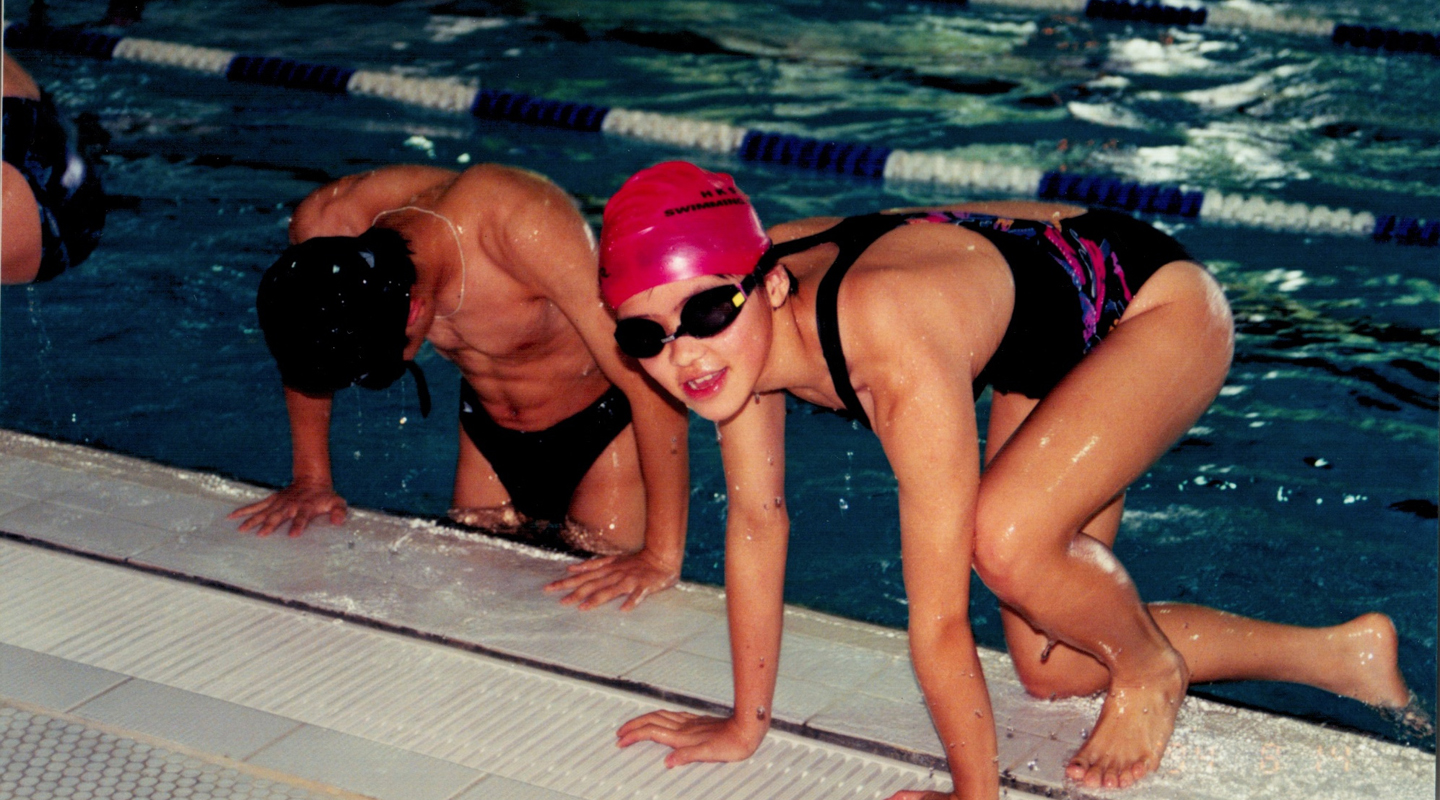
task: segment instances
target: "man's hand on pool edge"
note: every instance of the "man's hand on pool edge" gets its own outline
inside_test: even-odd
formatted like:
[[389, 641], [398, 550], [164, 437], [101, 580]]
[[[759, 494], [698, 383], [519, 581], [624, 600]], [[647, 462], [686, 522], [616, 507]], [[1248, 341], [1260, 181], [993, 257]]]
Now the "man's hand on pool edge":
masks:
[[648, 595], [674, 586], [679, 580], [679, 566], [672, 566], [649, 554], [646, 549], [632, 554], [606, 556], [571, 565], [567, 568], [571, 575], [546, 585], [543, 589], [548, 592], [570, 591], [560, 602], [567, 605], [578, 604], [579, 610], [588, 610], [625, 595], [629, 595], [619, 608], [624, 612], [633, 609]]
[[348, 508], [346, 501], [329, 487], [295, 483], [258, 502], [239, 508], [227, 515], [229, 519], [245, 518], [237, 530], [244, 532], [255, 529], [256, 534], [263, 537], [269, 535], [286, 522], [290, 522], [289, 536], [296, 537], [302, 534], [312, 520], [328, 518], [330, 524], [339, 525], [345, 520]]

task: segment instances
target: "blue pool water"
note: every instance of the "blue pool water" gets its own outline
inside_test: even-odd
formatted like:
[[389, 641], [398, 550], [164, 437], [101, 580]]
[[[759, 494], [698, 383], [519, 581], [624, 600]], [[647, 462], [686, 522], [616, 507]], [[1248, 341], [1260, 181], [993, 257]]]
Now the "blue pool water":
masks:
[[[1440, 60], [1339, 49], [1320, 39], [1239, 31], [1168, 29], [1020, 10], [964, 9], [953, 3], [843, 0], [617, 2], [216, 0], [202, 5], [152, 1], [124, 35], [418, 75], [460, 77], [531, 94], [1049, 169], [1062, 168], [1429, 219], [1440, 217]], [[338, 176], [397, 161], [451, 166], [498, 160], [547, 173], [575, 194], [595, 226], [605, 199], [634, 169], [679, 156], [734, 174], [768, 220], [961, 199], [957, 191], [828, 177], [622, 139], [473, 120], [366, 99], [247, 86], [164, 68], [15, 51], [101, 150], [112, 206], [102, 245], [86, 264], [50, 284], [0, 290], [0, 425], [276, 486], [289, 480], [288, 434], [277, 376], [257, 327], [252, 300], [259, 276], [283, 245], [289, 210], [314, 187]], [[1435, 712], [1437, 568], [1437, 392], [1440, 259], [1435, 249], [1160, 219], [1225, 284], [1240, 330], [1232, 377], [1209, 413], [1132, 490], [1117, 551], [1147, 599], [1195, 602], [1291, 624], [1331, 624], [1372, 609], [1392, 615], [1402, 633], [1401, 664], [1425, 708]], [[789, 493], [793, 524], [789, 601], [900, 628], [905, 621], [893, 479], [874, 437], [836, 416], [796, 404], [791, 417]], [[408, 380], [382, 392], [348, 391], [338, 398], [333, 434], [337, 485], [353, 505], [443, 515], [453, 473], [458, 372], [428, 349], [421, 356], [441, 411], [422, 421]], [[693, 495], [686, 578], [720, 582], [724, 497], [712, 426], [692, 423]], [[1202, 692], [1404, 738], [1375, 712], [1320, 692], [1270, 684], [1201, 687]], [[1437, 30], [1436, 14], [1416, 3], [1288, 2], [1289, 12], [1349, 22]], [[9, 19], [93, 25], [106, 16], [105, 0], [73, 0], [62, 5], [7, 3]], [[977, 583], [974, 623], [983, 643], [1002, 645], [995, 602]], [[1261, 14], [1281, 4], [1248, 0], [1239, 6]]]

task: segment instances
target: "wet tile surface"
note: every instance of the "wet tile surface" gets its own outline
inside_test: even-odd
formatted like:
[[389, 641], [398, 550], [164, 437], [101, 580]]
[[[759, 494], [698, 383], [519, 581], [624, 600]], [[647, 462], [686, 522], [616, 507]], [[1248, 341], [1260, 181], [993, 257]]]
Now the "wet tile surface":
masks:
[[37, 538], [84, 552], [124, 560], [150, 548], [175, 540], [177, 535], [173, 532], [138, 524], [106, 515], [45, 501], [25, 505], [0, 516], [0, 529]]
[[458, 796], [455, 800], [580, 800], [575, 796], [496, 776], [489, 776]]
[[72, 710], [75, 715], [151, 735], [211, 753], [239, 760], [243, 760], [298, 727], [296, 722], [257, 710], [143, 680], [131, 680]]
[[248, 763], [296, 775], [382, 800], [415, 800], [450, 797], [476, 782], [483, 774], [455, 764], [386, 746], [355, 737], [307, 725], [256, 754]]

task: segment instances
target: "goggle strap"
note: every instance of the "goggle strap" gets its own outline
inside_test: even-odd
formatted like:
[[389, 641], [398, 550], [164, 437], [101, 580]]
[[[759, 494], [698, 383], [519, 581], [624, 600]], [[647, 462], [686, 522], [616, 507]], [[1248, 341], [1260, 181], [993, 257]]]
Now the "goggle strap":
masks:
[[427, 381], [421, 368], [412, 360], [403, 362], [406, 368], [415, 379], [422, 419], [428, 417], [432, 404]]

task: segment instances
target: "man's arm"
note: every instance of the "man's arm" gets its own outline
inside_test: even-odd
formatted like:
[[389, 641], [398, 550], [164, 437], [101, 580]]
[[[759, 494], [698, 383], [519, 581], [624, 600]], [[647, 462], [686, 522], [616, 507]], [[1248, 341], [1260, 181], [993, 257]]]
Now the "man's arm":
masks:
[[[293, 471], [291, 485], [269, 497], [231, 512], [229, 518], [245, 518], [238, 529], [266, 536], [288, 521], [290, 536], [299, 536], [314, 518], [328, 518], [334, 525], [343, 522], [347, 508], [344, 499], [334, 492], [328, 448], [332, 395], [308, 395], [286, 387], [285, 396], [291, 430]], [[290, 240], [295, 244], [317, 236], [355, 236], [366, 231], [377, 213], [401, 205], [423, 191], [454, 179], [454, 171], [422, 166], [394, 166], [342, 178], [311, 192], [295, 211], [290, 224]]]
[[645, 594], [674, 585], [683, 562], [689, 497], [688, 452], [688, 417], [683, 406], [653, 385], [633, 364], [623, 359], [614, 340], [614, 320], [600, 299], [595, 238], [571, 198], [555, 185], [538, 176], [516, 170], [499, 170], [483, 178], [497, 182], [515, 201], [505, 212], [498, 250], [502, 267], [554, 303], [575, 327], [606, 377], [625, 394], [630, 403], [646, 497], [646, 526], [644, 550], [632, 556], [606, 558], [578, 566], [577, 574], [548, 588], [573, 591], [566, 599], [589, 607], [628, 594], [624, 608], [633, 607]]
[[347, 506], [343, 498], [334, 492], [328, 448], [328, 438], [332, 404], [332, 395], [308, 395], [286, 387], [284, 391], [291, 430], [292, 450], [292, 481], [289, 486], [265, 499], [236, 510], [229, 515], [231, 519], [245, 517], [239, 528], [241, 532], [254, 529], [259, 536], [267, 536], [286, 522], [290, 523], [289, 536], [299, 536], [313, 519], [325, 517], [333, 524], [340, 524], [346, 516]]

